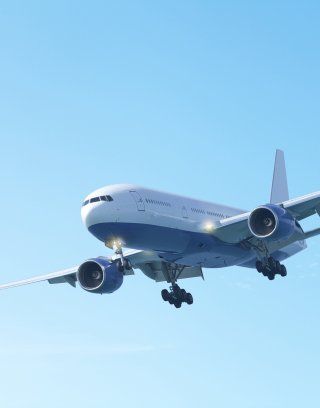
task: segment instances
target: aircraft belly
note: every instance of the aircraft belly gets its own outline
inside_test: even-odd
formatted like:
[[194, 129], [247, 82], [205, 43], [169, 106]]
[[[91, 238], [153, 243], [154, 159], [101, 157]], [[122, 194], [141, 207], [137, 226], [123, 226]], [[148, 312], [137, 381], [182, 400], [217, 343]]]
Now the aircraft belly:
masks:
[[203, 267], [212, 268], [220, 268], [228, 266], [237, 265], [252, 259], [253, 255], [251, 251], [244, 250], [240, 250], [235, 246], [229, 246], [228, 249], [214, 248], [214, 247], [209, 251], [202, 251], [191, 253], [186, 253], [179, 257], [178, 262], [184, 265], [188, 265], [192, 266], [199, 265]]
[[156, 225], [136, 223], [102, 223], [91, 226], [89, 230], [94, 236], [104, 242], [109, 242], [118, 239], [122, 242], [125, 247], [146, 250], [152, 250], [158, 252], [161, 257], [170, 262], [178, 262], [184, 265], [192, 266], [199, 265], [206, 267], [216, 268], [239, 264], [243, 263], [252, 258], [252, 252], [244, 248], [237, 244], [227, 244], [211, 236], [210, 234], [200, 233]]
[[137, 249], [180, 253], [185, 251], [191, 239], [190, 233], [182, 230], [155, 225], [139, 223], [129, 223], [117, 222], [115, 223], [102, 223], [93, 225], [88, 229], [95, 237], [104, 242], [111, 241], [117, 239], [121, 240], [123, 246]]

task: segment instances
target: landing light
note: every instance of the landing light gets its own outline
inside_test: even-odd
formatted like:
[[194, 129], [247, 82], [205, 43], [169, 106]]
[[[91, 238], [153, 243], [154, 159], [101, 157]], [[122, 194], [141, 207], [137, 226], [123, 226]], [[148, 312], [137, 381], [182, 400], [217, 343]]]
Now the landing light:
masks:
[[205, 232], [212, 233], [215, 229], [214, 223], [213, 225], [211, 222], [207, 222], [209, 223], [204, 224], [203, 228]]
[[114, 240], [110, 240], [105, 242], [105, 246], [111, 249], [117, 248], [121, 248], [123, 246], [123, 242], [119, 239], [112, 239]]
[[116, 239], [113, 243], [113, 246], [116, 247], [121, 247], [122, 246], [122, 242], [119, 238], [117, 241]]

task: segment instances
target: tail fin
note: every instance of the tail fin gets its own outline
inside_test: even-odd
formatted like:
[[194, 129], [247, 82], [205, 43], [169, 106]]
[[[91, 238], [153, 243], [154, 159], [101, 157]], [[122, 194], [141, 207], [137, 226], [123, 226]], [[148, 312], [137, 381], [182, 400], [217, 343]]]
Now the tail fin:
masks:
[[273, 178], [271, 194], [270, 203], [274, 204], [283, 202], [288, 200], [289, 198], [288, 185], [287, 180], [285, 160], [284, 156], [284, 152], [280, 150], [277, 150], [276, 153]]

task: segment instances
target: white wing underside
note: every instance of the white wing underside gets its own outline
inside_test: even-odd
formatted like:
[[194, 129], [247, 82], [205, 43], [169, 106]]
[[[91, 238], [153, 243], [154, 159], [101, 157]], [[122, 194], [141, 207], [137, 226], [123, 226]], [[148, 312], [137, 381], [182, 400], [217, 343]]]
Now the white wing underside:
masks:
[[67, 278], [70, 277], [74, 275], [77, 271], [78, 267], [74, 267], [43, 275], [41, 275], [26, 279], [12, 282], [6, 284], [0, 285], [0, 290], [9, 288], [16, 287], [38, 282], [47, 281], [51, 283], [59, 283], [61, 282], [73, 284], [71, 283], [73, 279], [68, 280], [70, 279]]

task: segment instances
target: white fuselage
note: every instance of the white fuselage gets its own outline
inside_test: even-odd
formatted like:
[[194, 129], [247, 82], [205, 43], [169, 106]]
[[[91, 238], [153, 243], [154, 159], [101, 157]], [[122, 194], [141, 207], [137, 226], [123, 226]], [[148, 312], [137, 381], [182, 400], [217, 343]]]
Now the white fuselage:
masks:
[[213, 226], [216, 221], [243, 213], [245, 211], [231, 207], [140, 187], [133, 185], [119, 184], [104, 187], [95, 191], [86, 197], [81, 212], [83, 222], [90, 232], [97, 238], [111, 247], [113, 240], [121, 240], [123, 247], [155, 251], [168, 261], [176, 261], [188, 265], [200, 265], [208, 267], [222, 267], [236, 264], [250, 266], [255, 256], [253, 252], [237, 244], [235, 245], [224, 243], [213, 236], [212, 231]]

